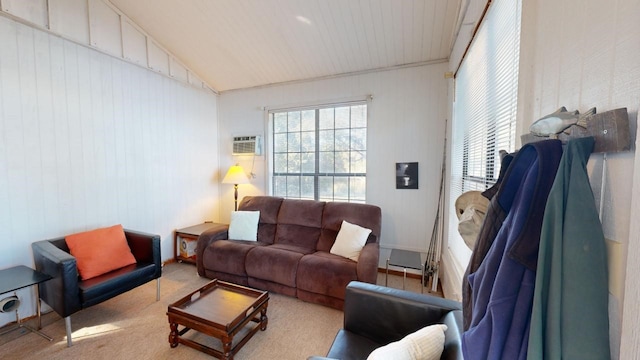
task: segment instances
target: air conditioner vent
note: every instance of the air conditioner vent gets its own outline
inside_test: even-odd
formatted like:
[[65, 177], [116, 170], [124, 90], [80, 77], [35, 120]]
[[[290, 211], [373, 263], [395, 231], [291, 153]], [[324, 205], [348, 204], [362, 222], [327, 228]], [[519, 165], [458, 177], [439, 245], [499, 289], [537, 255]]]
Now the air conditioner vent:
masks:
[[261, 136], [257, 135], [253, 136], [237, 136], [233, 137], [233, 148], [232, 155], [261, 155]]

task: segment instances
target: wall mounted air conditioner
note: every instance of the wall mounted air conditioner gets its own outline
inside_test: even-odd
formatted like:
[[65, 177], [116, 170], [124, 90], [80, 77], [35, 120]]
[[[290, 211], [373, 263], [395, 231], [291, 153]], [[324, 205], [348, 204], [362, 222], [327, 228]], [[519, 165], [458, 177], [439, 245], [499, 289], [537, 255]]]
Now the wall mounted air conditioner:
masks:
[[258, 135], [252, 136], [233, 136], [233, 148], [232, 155], [262, 155], [262, 136]]

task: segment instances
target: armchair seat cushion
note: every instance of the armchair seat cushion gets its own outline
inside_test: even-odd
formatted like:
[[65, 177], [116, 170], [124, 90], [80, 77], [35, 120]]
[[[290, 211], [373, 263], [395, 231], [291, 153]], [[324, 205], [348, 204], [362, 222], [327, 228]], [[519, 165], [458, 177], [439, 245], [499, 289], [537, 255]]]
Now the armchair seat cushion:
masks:
[[132, 289], [155, 278], [156, 266], [152, 263], [136, 263], [87, 280], [79, 281], [78, 284], [80, 291], [81, 300], [85, 307], [94, 305], [111, 298], [121, 293], [127, 288]]

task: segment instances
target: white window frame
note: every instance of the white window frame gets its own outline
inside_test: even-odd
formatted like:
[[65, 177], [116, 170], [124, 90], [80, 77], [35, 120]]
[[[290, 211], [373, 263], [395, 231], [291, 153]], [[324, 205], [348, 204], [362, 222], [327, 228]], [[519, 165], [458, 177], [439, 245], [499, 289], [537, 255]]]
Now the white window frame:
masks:
[[[269, 135], [268, 161], [269, 165], [268, 189], [269, 195], [298, 199], [311, 199], [323, 201], [338, 201], [366, 203], [366, 151], [368, 130], [369, 104], [367, 100], [350, 100], [340, 102], [317, 105], [286, 107], [274, 109], [268, 109], [266, 113]], [[276, 171], [280, 166], [275, 157], [287, 153], [277, 149], [277, 143], [274, 137], [286, 133], [281, 131], [276, 134], [277, 131], [274, 126], [275, 113], [311, 112], [315, 113], [315, 141], [314, 145], [315, 163], [313, 171], [286, 172]], [[329, 109], [333, 109], [349, 107], [349, 109], [357, 106], [364, 106], [364, 126], [353, 126], [350, 109], [349, 116], [349, 126], [340, 128], [337, 130], [349, 130], [350, 135], [353, 130], [365, 131], [363, 148], [354, 149], [350, 140], [348, 149], [336, 150], [334, 142], [333, 150], [320, 150], [321, 143], [319, 137], [319, 130], [320, 113]], [[283, 193], [275, 190], [279, 183], [273, 179], [277, 176], [314, 178], [314, 196], [303, 196], [300, 190], [300, 197], [294, 196], [287, 192]], [[332, 171], [323, 171], [320, 167], [319, 153], [335, 153], [340, 151], [349, 152], [351, 157], [355, 153], [359, 153], [364, 159], [364, 164], [350, 158], [348, 171]], [[319, 180], [327, 177], [340, 178], [348, 178], [347, 185], [347, 197], [336, 196], [336, 185], [334, 180], [332, 197], [319, 192]], [[359, 182], [360, 192], [352, 193], [352, 187]], [[287, 130], [286, 134], [299, 132], [298, 130], [292, 131]], [[295, 154], [303, 152], [295, 150], [289, 153]], [[357, 164], [358, 169], [353, 169], [352, 164]], [[337, 129], [334, 124], [333, 130]]]

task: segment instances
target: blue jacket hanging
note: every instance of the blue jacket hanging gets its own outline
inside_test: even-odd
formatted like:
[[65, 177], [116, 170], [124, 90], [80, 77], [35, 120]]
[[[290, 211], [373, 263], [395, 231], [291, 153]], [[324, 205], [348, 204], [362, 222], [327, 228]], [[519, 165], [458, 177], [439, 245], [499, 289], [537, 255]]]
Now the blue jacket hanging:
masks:
[[[538, 250], [542, 220], [547, 197], [555, 176], [562, 153], [561, 143], [556, 139], [524, 145], [513, 160], [497, 193], [489, 206], [495, 209], [489, 210], [474, 250], [476, 256], [482, 259], [476, 269], [470, 268], [468, 279], [471, 291], [464, 303], [470, 303], [471, 315], [469, 328], [462, 335], [462, 347], [465, 360], [480, 359], [526, 359], [531, 309], [533, 299]], [[486, 256], [477, 253], [478, 247], [486, 249]], [[496, 215], [505, 215], [503, 222], [500, 218], [491, 218]], [[494, 231], [485, 231], [487, 226], [493, 227]]]

